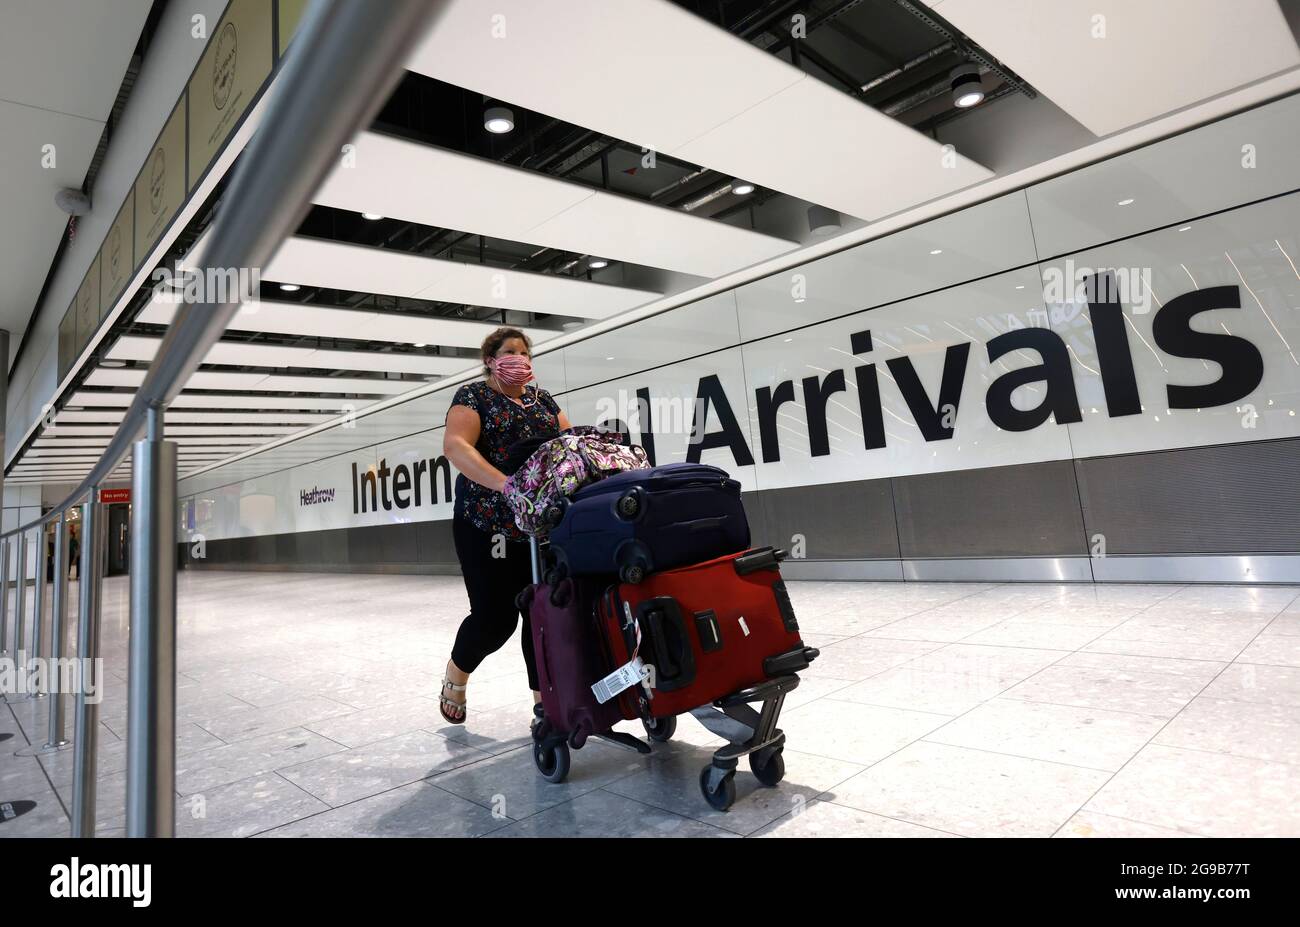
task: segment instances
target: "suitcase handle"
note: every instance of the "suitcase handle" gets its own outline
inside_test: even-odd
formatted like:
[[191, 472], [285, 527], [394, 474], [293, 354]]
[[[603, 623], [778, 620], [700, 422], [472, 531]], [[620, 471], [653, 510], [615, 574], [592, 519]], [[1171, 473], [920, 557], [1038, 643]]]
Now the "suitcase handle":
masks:
[[779, 569], [779, 562], [785, 558], [787, 552], [768, 547], [749, 550], [734, 559], [733, 563], [737, 574], [743, 576], [762, 569]]
[[696, 672], [693, 647], [679, 603], [669, 595], [647, 599], [638, 608], [638, 616], [647, 628], [655, 669], [655, 688], [664, 691], [673, 691], [688, 686], [695, 680]]

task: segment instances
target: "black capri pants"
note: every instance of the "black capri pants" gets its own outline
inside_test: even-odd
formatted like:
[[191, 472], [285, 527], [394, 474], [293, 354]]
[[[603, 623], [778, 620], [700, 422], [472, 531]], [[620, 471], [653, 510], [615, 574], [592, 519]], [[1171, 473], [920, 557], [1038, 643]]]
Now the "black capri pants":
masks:
[[[472, 673], [488, 655], [500, 649], [514, 632], [520, 614], [515, 601], [516, 595], [532, 581], [530, 549], [527, 541], [505, 541], [497, 546], [493, 536], [460, 517], [453, 517], [453, 537], [471, 607], [470, 613], [460, 625], [452, 652], [452, 659], [463, 672]], [[522, 650], [530, 688], [537, 692], [539, 688], [530, 623], [526, 611], [522, 613]], [[493, 548], [504, 547], [505, 557], [493, 557]]]

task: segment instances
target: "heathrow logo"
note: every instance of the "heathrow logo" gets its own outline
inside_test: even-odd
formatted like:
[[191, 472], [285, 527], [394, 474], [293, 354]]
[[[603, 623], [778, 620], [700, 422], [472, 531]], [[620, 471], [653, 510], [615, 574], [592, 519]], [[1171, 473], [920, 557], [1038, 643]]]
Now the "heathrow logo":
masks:
[[317, 486], [310, 490], [300, 490], [300, 506], [305, 506], [333, 502], [335, 495], [335, 488], [320, 489]]

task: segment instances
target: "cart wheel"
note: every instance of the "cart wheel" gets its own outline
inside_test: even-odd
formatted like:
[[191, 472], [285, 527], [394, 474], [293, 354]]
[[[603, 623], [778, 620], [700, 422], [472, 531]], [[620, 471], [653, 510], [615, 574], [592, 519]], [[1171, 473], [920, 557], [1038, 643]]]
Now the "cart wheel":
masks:
[[618, 515], [627, 520], [632, 520], [639, 514], [641, 506], [640, 496], [634, 488], [618, 499], [617, 510]]
[[708, 784], [712, 767], [705, 767], [702, 771], [700, 777], [700, 787], [706, 801], [713, 809], [726, 812], [731, 807], [735, 799], [734, 771], [728, 772], [721, 782], [716, 792], [710, 792]]
[[751, 770], [760, 783], [765, 786], [773, 787], [781, 782], [785, 774], [785, 769], [781, 749], [777, 749], [764, 760], [760, 760], [762, 751], [749, 754], [749, 761]]
[[643, 567], [640, 563], [633, 563], [620, 567], [619, 574], [620, 580], [625, 583], [632, 584], [639, 584], [645, 578], [645, 571]]
[[643, 719], [643, 724], [647, 733], [651, 740], [661, 743], [667, 742], [674, 736], [677, 725], [676, 715], [667, 717], [647, 720]]
[[539, 743], [534, 743], [533, 750], [535, 764], [544, 779], [553, 783], [562, 783], [566, 778], [570, 769], [570, 752], [566, 743], [560, 741], [549, 750]]

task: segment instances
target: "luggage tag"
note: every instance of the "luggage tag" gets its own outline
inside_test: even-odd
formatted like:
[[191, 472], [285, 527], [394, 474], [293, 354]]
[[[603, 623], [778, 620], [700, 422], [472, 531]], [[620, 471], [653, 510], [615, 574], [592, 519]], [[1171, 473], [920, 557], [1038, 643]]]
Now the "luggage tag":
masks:
[[636, 645], [631, 660], [595, 684], [591, 688], [599, 704], [604, 704], [618, 694], [635, 685], [640, 684], [644, 687], [647, 699], [653, 697], [649, 683], [652, 670], [640, 659], [641, 631], [638, 623], [632, 614], [628, 603], [624, 602], [625, 627], [632, 627], [635, 632]]
[[617, 669], [591, 687], [598, 703], [603, 704], [627, 689], [642, 682], [648, 673], [648, 669], [643, 663], [639, 656], [635, 656], [632, 660]]

